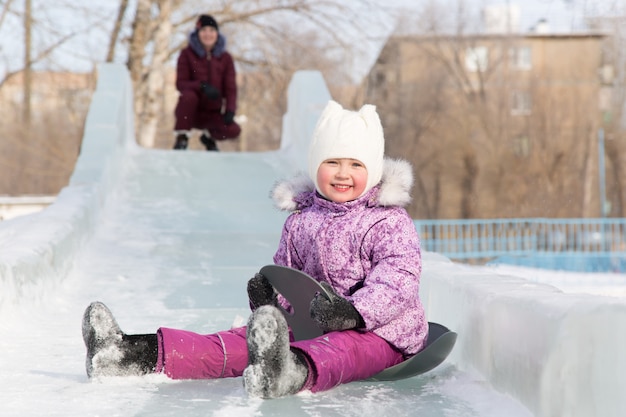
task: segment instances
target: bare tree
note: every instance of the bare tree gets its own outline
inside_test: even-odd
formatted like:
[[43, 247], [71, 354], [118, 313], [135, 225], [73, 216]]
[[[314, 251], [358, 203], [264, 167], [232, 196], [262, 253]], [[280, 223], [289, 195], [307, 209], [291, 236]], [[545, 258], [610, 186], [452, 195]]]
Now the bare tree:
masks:
[[[199, 9], [197, 0], [120, 0], [116, 7], [94, 8], [88, 4], [78, 5], [69, 0], [43, 4], [32, 12], [33, 38], [29, 61], [31, 68], [52, 68], [67, 80], [71, 74], [64, 73], [66, 58], [91, 62], [94, 69], [100, 55], [110, 62], [124, 56], [134, 83], [138, 140], [146, 146], [170, 147], [175, 92], [173, 76], [173, 60], [184, 46], [199, 10], [215, 15], [223, 32], [229, 37], [229, 49], [238, 64], [241, 91], [239, 114], [248, 118], [239, 146], [243, 149], [269, 149], [278, 147], [282, 117], [285, 110], [285, 89], [294, 70], [304, 68], [323, 69], [328, 80], [346, 97], [355, 98], [345, 94], [344, 84], [349, 76], [338, 75], [353, 61], [354, 42], [343, 34], [348, 30], [365, 32], [361, 40], [367, 40], [371, 31], [368, 27], [379, 23], [375, 14], [370, 20], [351, 17], [355, 5], [378, 7], [373, 0], [362, 0], [345, 5], [341, 0], [314, 0], [211, 2], [212, 6]], [[4, 65], [0, 70], [0, 92], [3, 118], [21, 119], [29, 107], [14, 101], [16, 85], [34, 87], [31, 91], [23, 91], [20, 96], [38, 96], [37, 107], [33, 107], [31, 129], [11, 124], [1, 124], [0, 133], [4, 138], [0, 155], [0, 167], [10, 170], [9, 175], [0, 175], [0, 193], [37, 192], [55, 193], [69, 177], [77, 154], [86, 107], [74, 110], [73, 105], [64, 104], [56, 110], [42, 107], [39, 98], [48, 94], [46, 80], [37, 70], [32, 73], [33, 84], [26, 82], [25, 59], [18, 64], [0, 47], [0, 60]], [[25, 3], [8, 0], [0, 3], [0, 29], [7, 24], [18, 31], [23, 31], [26, 22]], [[74, 103], [87, 99], [91, 87], [75, 90], [71, 87], [61, 91], [62, 82], [54, 81], [58, 96], [70, 91], [80, 93], [80, 99], [68, 97]], [[71, 29], [54, 24], [62, 9], [62, 15], [77, 20]], [[57, 172], [46, 180], [36, 176], [36, 171]], [[59, 120], [74, 121], [72, 126], [63, 125]], [[80, 47], [65, 48], [69, 40]], [[108, 34], [102, 43], [102, 33]], [[88, 73], [86, 79], [94, 80]]]
[[[352, 43], [347, 39], [342, 37], [338, 27], [352, 26], [352, 30], [362, 24], [361, 20], [350, 21], [347, 17], [353, 10], [339, 0], [321, 0], [315, 1], [301, 0], [271, 1], [243, 0], [236, 2], [225, 2], [206, 12], [214, 15], [220, 23], [220, 29], [237, 41], [229, 44], [229, 49], [248, 81], [259, 78], [246, 75], [254, 72], [265, 74], [268, 80], [275, 82], [265, 92], [274, 97], [283, 93], [287, 80], [295, 69], [302, 68], [305, 63], [317, 68], [328, 67], [329, 63], [349, 59]], [[139, 0], [132, 26], [128, 56], [128, 65], [135, 88], [137, 130], [141, 145], [152, 146], [160, 141], [155, 140], [156, 127], [162, 120], [163, 102], [154, 98], [159, 97], [160, 75], [169, 59], [174, 59], [179, 51], [186, 45], [188, 29], [197, 18], [197, 12], [189, 13], [184, 11], [189, 2], [175, 1]], [[280, 127], [280, 119], [285, 107], [275, 100], [276, 113], [265, 119]], [[335, 67], [329, 74], [340, 72], [340, 68]], [[247, 103], [246, 110], [252, 110], [251, 102]], [[258, 132], [268, 129], [263, 126]], [[372, 2], [363, 0], [364, 5]], [[317, 35], [313, 36], [311, 31], [316, 31]], [[246, 114], [249, 118], [257, 115]]]
[[26, 126], [30, 126], [31, 112], [31, 100], [32, 74], [31, 51], [32, 16], [31, 11], [31, 0], [25, 0], [24, 21], [24, 85], [23, 108], [23, 122]]
[[120, 0], [120, 4], [118, 9], [118, 13], [113, 27], [109, 41], [109, 45], [106, 57], [106, 62], [113, 62], [115, 54], [116, 45], [119, 39], [120, 33], [121, 32], [125, 14], [128, 7], [128, 0]]
[[[0, 149], [0, 194], [47, 193], [53, 194], [66, 184], [76, 159], [89, 96], [68, 97], [64, 105], [52, 111], [46, 105], [50, 102], [62, 102], [64, 91], [54, 90], [68, 84], [63, 80], [43, 76], [36, 66], [51, 58], [67, 41], [73, 38], [74, 32], [47, 30], [47, 23], [55, 27], [48, 14], [55, 11], [58, 4], [35, 8], [31, 6], [31, 0], [20, 2], [9, 1], [3, 2], [0, 12], [0, 29], [17, 32], [13, 29], [18, 26], [25, 41], [21, 45], [22, 59], [15, 59], [14, 50], [19, 43], [6, 48], [0, 48], [0, 56], [4, 59], [0, 81], [0, 105], [3, 122], [0, 126]], [[58, 73], [60, 77], [70, 77], [66, 74]], [[90, 88], [81, 90], [89, 94]], [[51, 93], [58, 97], [52, 100]], [[74, 105], [80, 102], [79, 109]], [[43, 31], [47, 35], [42, 38]]]
[[[602, 62], [598, 46], [601, 38], [599, 34], [582, 35], [566, 38], [502, 34], [486, 35], [467, 31], [465, 12], [460, 6], [453, 24], [445, 20], [451, 16], [434, 2], [429, 2], [418, 19], [412, 20], [411, 27], [419, 33], [394, 36], [384, 48], [368, 80], [368, 100], [381, 103], [389, 153], [410, 158], [415, 167], [416, 189], [410, 212], [416, 218], [460, 218], [556, 216], [588, 217], [597, 216], [597, 156], [596, 133], [599, 123], [597, 104], [599, 84], [594, 80]], [[532, 52], [533, 48], [550, 52], [535, 56], [538, 73], [531, 63], [518, 58]], [[567, 49], [574, 46], [580, 49], [577, 54]]]
[[[156, 0], [156, 6], [158, 11], [156, 17], [151, 20], [153, 24], [150, 30], [153, 41], [153, 52], [150, 58], [149, 72], [141, 74], [140, 82], [135, 83], [138, 89], [135, 96], [135, 105], [139, 129], [137, 133], [138, 142], [142, 145], [148, 147], [153, 147], [156, 135], [162, 102], [157, 99], [163, 95], [164, 87], [164, 77], [165, 65], [170, 55], [169, 42], [172, 31], [172, 26], [170, 19], [173, 11], [180, 2], [176, 0]], [[136, 59], [131, 62], [138, 62]]]
[[[79, 33], [84, 35], [83, 28], [67, 31], [54, 30], [56, 24], [42, 16], [47, 12], [57, 12], [64, 9], [67, 5], [56, 2], [47, 5], [43, 8], [37, 8], [33, 11], [31, 5], [31, 0], [24, 0], [21, 7], [12, 0], [1, 3], [0, 18], [0, 28], [9, 31], [15, 31], [15, 26], [20, 26], [18, 33], [22, 32], [24, 37], [23, 56], [23, 60], [16, 60], [13, 54], [17, 52], [14, 47], [13, 37], [8, 39], [13, 48], [4, 48], [0, 46], [0, 58], [4, 61], [0, 71], [0, 90], [7, 81], [20, 74], [28, 68], [32, 68], [50, 58]], [[33, 32], [45, 32], [45, 37], [40, 35], [37, 39], [33, 39]], [[77, 10], [75, 4], [73, 9]], [[17, 61], [21, 64], [16, 65]]]

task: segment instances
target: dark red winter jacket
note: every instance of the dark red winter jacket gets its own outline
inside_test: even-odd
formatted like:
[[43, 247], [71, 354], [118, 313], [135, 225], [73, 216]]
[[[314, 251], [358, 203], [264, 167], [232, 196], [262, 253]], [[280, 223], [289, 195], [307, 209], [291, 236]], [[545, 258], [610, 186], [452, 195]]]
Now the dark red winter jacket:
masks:
[[[210, 55], [206, 53], [199, 40], [197, 31], [193, 31], [189, 38], [189, 45], [181, 51], [177, 63], [177, 71], [176, 88], [180, 91], [190, 89], [200, 92], [200, 82], [205, 81], [217, 88], [221, 94], [221, 98], [213, 100], [208, 100], [207, 110], [221, 110], [223, 105], [225, 111], [237, 112], [237, 96], [236, 73], [232, 56], [225, 50], [226, 40], [222, 34], [218, 34], [218, 40]], [[207, 99], [202, 101], [206, 103]]]

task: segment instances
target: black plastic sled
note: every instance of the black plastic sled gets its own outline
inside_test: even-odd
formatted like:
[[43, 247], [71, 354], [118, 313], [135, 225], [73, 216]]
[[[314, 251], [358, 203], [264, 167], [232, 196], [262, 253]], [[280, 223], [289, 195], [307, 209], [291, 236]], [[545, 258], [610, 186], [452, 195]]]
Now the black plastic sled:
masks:
[[[296, 340], [312, 339], [323, 334], [315, 322], [310, 316], [309, 309], [310, 302], [317, 293], [327, 294], [325, 290], [315, 279], [300, 271], [292, 268], [275, 265], [266, 265], [259, 272], [265, 276], [278, 292], [284, 296], [290, 303], [292, 308], [291, 312], [281, 309], [293, 333]], [[428, 372], [442, 363], [452, 351], [458, 335], [439, 323], [429, 322], [429, 333], [426, 345], [421, 351], [403, 362], [388, 368], [370, 378], [375, 381], [389, 381], [407, 378]]]

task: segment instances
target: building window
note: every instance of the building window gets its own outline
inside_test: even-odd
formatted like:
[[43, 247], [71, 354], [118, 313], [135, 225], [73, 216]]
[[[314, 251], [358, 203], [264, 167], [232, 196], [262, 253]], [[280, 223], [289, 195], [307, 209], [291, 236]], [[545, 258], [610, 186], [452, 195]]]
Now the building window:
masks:
[[465, 52], [465, 64], [467, 71], [472, 72], [482, 72], [487, 69], [488, 61], [488, 51], [487, 47], [474, 47], [472, 48], [467, 48]]
[[511, 115], [527, 115], [531, 114], [531, 105], [532, 105], [530, 93], [526, 91], [513, 91], [511, 98]]
[[513, 152], [516, 156], [521, 157], [528, 157], [530, 153], [530, 143], [529, 138], [525, 135], [521, 135], [514, 138], [512, 144]]
[[513, 47], [509, 48], [508, 52], [509, 64], [512, 69], [521, 70], [530, 70], [532, 67], [532, 59], [531, 48], [527, 46], [522, 47]]

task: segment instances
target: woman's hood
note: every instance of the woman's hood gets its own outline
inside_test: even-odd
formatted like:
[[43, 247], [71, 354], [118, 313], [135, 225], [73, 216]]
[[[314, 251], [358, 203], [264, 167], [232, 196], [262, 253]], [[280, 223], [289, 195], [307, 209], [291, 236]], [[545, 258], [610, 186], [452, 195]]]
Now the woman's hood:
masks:
[[[206, 57], [206, 52], [199, 38], [198, 31], [197, 29], [190, 33], [189, 38], [189, 44], [191, 48], [195, 53], [197, 55], [202, 58]], [[220, 56], [225, 52], [226, 48], [226, 37], [220, 33], [218, 33], [218, 38], [215, 45], [212, 50], [212, 55], [216, 57]]]

